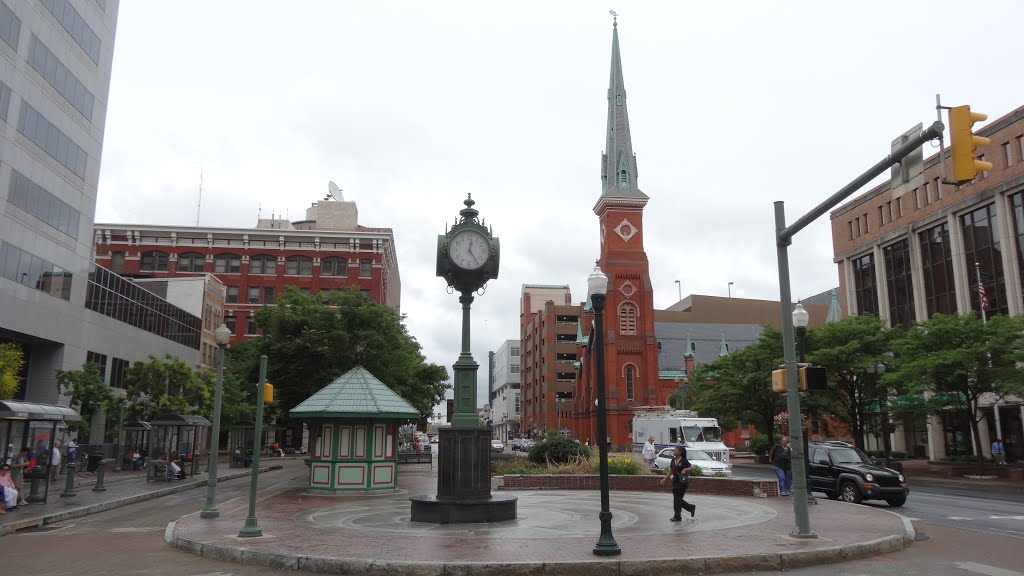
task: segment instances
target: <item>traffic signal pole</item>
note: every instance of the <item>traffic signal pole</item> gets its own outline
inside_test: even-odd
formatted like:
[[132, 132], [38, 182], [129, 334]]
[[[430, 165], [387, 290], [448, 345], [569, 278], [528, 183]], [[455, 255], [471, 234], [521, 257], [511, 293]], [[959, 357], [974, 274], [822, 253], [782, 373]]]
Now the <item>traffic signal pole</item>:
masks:
[[802, 438], [801, 405], [798, 368], [796, 359], [788, 252], [793, 236], [875, 178], [925, 143], [942, 135], [944, 127], [940, 121], [936, 121], [919, 135], [888, 155], [865, 172], [787, 227], [783, 201], [774, 202], [781, 313], [787, 393], [787, 405], [793, 474], [793, 502], [796, 527], [791, 536], [802, 538], [817, 538], [811, 530], [809, 521], [807, 476], [805, 454]]

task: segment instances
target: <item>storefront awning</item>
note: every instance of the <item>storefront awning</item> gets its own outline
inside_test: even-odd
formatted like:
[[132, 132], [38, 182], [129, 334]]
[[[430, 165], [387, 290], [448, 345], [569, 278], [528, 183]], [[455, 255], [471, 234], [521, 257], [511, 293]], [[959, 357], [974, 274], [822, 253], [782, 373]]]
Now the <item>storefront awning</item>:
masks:
[[0, 419], [9, 420], [41, 420], [74, 422], [82, 419], [79, 413], [70, 407], [56, 405], [22, 402], [8, 400], [0, 402]]

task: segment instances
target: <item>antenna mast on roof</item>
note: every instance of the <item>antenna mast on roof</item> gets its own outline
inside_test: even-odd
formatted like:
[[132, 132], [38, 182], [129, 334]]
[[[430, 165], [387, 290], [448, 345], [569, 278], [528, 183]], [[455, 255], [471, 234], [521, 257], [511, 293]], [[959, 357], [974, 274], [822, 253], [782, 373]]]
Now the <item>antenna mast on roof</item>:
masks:
[[200, 176], [200, 180], [198, 192], [197, 212], [195, 225], [198, 227], [199, 225], [201, 208], [202, 196], [202, 187], [203, 183], [202, 170]]

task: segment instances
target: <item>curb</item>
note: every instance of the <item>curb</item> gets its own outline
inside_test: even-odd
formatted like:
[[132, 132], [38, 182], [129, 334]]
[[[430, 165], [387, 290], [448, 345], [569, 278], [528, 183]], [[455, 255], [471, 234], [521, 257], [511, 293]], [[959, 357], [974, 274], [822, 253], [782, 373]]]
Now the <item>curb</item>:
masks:
[[[207, 486], [208, 478], [196, 482], [169, 487], [131, 496], [125, 497], [50, 514], [17, 521], [0, 527], [0, 537], [22, 530], [42, 526], [106, 511], [200, 487]], [[249, 476], [251, 472], [247, 471], [218, 476], [217, 481], [221, 482]], [[260, 468], [260, 473], [282, 469], [284, 465], [274, 465]]]
[[432, 562], [396, 562], [287, 554], [206, 543], [174, 535], [176, 522], [170, 522], [165, 532], [165, 541], [173, 547], [202, 557], [250, 565], [336, 574], [385, 574], [397, 576], [444, 576], [452, 574], [463, 576], [493, 576], [546, 574], [562, 576], [645, 576], [656, 572], [707, 573], [738, 572], [768, 570], [785, 570], [814, 565], [840, 562], [904, 550], [914, 541], [903, 535], [893, 535], [855, 544], [813, 550], [731, 556], [598, 561], [586, 562], [523, 562], [505, 563], [477, 562], [454, 563]]

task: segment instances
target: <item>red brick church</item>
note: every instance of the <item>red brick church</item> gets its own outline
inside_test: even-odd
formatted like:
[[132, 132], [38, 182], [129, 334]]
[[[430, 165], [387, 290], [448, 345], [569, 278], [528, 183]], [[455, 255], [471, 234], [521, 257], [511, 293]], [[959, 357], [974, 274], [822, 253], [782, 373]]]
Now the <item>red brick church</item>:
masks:
[[[609, 278], [604, 320], [604, 356], [607, 403], [608, 431], [612, 447], [630, 446], [633, 411], [637, 406], [664, 405], [677, 386], [673, 380], [659, 380], [657, 340], [655, 334], [653, 293], [644, 241], [643, 211], [649, 199], [638, 187], [636, 158], [632, 148], [616, 23], [613, 28], [611, 71], [608, 93], [607, 142], [602, 158], [602, 193], [594, 207], [599, 223], [600, 250], [599, 267]], [[576, 387], [573, 397], [573, 432], [575, 437], [596, 444], [596, 418], [595, 355], [593, 334], [594, 311], [589, 297], [581, 315]]]

